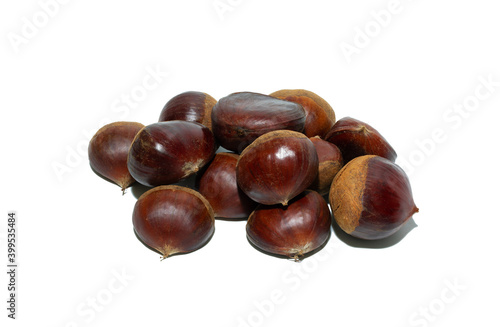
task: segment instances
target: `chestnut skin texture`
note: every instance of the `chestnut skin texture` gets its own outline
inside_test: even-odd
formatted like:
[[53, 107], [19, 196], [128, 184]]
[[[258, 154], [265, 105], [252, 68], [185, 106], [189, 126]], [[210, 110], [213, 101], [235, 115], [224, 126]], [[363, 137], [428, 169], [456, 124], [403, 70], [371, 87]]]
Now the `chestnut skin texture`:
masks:
[[258, 204], [252, 200], [238, 187], [236, 177], [236, 167], [239, 155], [233, 153], [219, 152], [200, 177], [198, 183], [198, 190], [210, 203], [215, 213], [215, 218], [240, 219], [247, 218]]
[[119, 185], [123, 191], [131, 185], [135, 181], [128, 171], [127, 162], [128, 152], [131, 144], [136, 135], [145, 125], [134, 122], [115, 122], [106, 125], [98, 130], [89, 143], [88, 152], [90, 165], [95, 172]]
[[195, 122], [179, 121], [156, 122], [143, 128], [136, 136], [130, 148], [128, 158], [128, 168], [132, 176], [140, 183], [147, 186], [156, 186], [175, 183], [193, 174], [205, 165], [214, 157], [216, 149], [215, 139], [212, 133], [207, 127]]
[[346, 117], [338, 120], [324, 139], [336, 145], [342, 153], [345, 164], [354, 158], [365, 155], [377, 155], [388, 159], [393, 162], [395, 162], [397, 155], [394, 149], [380, 133], [371, 126], [363, 122], [350, 117]]
[[159, 122], [165, 121], [178, 120], [197, 122], [211, 129], [212, 128], [211, 117], [211, 112], [213, 107], [218, 101], [206, 93], [195, 91], [188, 91], [175, 96], [167, 102], [162, 110], [159, 118]]
[[282, 100], [263, 94], [248, 92], [237, 92], [229, 95], [219, 100], [212, 110], [212, 118], [213, 130], [216, 138], [220, 145], [228, 150], [240, 153], [251, 143], [260, 136], [271, 131], [278, 130], [291, 130], [301, 132], [304, 128], [306, 117], [306, 113], [301, 105], [291, 102]]
[[335, 112], [328, 102], [318, 95], [310, 91], [302, 89], [283, 89], [270, 94], [270, 96], [300, 104], [304, 109], [306, 113], [306, 120], [303, 133], [309, 137], [313, 137], [317, 136], [324, 138], [336, 121]]
[[316, 149], [318, 154], [319, 164], [319, 169], [318, 174], [315, 180], [309, 188], [316, 191], [322, 195], [325, 195], [329, 193], [331, 184], [334, 178], [343, 166], [343, 161], [341, 152], [338, 147], [331, 143], [324, 140], [317, 136], [310, 138]]
[[133, 212], [133, 224], [136, 234], [145, 244], [161, 253], [164, 259], [173, 254], [191, 252], [200, 248], [209, 241], [215, 230], [214, 213], [207, 200], [197, 192], [191, 189], [174, 185], [167, 185], [153, 188], [142, 195], [136, 203]]
[[250, 198], [259, 203], [269, 205], [281, 203], [286, 206], [289, 201], [309, 187], [315, 179], [318, 173], [318, 155], [312, 142], [302, 133], [285, 130], [280, 130], [267, 133], [257, 139], [243, 151], [238, 160], [236, 173], [238, 185]]
[[385, 238], [395, 233], [419, 210], [414, 202], [408, 177], [401, 168], [387, 159], [373, 155], [366, 155], [354, 159], [344, 166], [334, 179], [332, 183], [329, 198], [335, 220], [341, 229], [352, 236], [363, 239], [372, 240]]
[[247, 236], [250, 242], [255, 246], [265, 252], [280, 255], [299, 260], [306, 254], [321, 247], [329, 238], [330, 234], [331, 220], [331, 215], [327, 203], [321, 195], [315, 191], [307, 190], [292, 200], [287, 207], [276, 205], [271, 206], [259, 205], [255, 211], [250, 215], [246, 226]]

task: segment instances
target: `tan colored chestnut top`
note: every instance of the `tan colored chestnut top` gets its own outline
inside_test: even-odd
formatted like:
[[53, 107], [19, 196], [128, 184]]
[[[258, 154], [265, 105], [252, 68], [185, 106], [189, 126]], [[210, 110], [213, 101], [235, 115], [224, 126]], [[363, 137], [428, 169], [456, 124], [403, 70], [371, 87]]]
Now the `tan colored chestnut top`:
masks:
[[[368, 168], [368, 161], [372, 158], [377, 156], [371, 155], [366, 155], [354, 159], [341, 169], [335, 177], [332, 183], [329, 196], [330, 203], [332, 207], [333, 216], [341, 228], [348, 233], [352, 233], [359, 224], [359, 220], [363, 210], [363, 196], [365, 188]], [[344, 185], [351, 185], [345, 188]]]

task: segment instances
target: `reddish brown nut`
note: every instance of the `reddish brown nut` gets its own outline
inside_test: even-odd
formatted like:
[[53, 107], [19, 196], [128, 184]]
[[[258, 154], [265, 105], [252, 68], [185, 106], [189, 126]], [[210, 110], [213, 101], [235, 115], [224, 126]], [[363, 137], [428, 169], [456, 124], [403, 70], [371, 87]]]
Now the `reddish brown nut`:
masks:
[[331, 184], [336, 174], [339, 172], [343, 165], [342, 155], [338, 147], [331, 143], [323, 140], [317, 136], [310, 138], [317, 151], [319, 162], [319, 171], [315, 180], [309, 188], [316, 191], [322, 195], [328, 194], [330, 189]]
[[400, 167], [388, 160], [378, 156], [368, 155], [355, 158], [343, 167], [334, 179], [330, 189], [329, 199], [335, 220], [342, 230], [354, 237], [371, 240], [385, 238], [395, 233], [418, 210], [414, 202], [408, 177]]
[[212, 107], [218, 102], [213, 97], [206, 93], [195, 91], [188, 91], [175, 96], [166, 103], [159, 117], [159, 122], [165, 121], [178, 120], [197, 122], [211, 129], [212, 129], [211, 116]]
[[127, 167], [127, 161], [128, 151], [133, 140], [136, 134], [145, 126], [135, 122], [116, 122], [106, 125], [98, 130], [90, 141], [88, 150], [90, 165], [95, 172], [119, 185], [123, 191], [131, 185], [135, 181], [130, 174]]
[[136, 234], [142, 242], [161, 253], [164, 259], [173, 254], [191, 252], [204, 246], [210, 239], [214, 232], [214, 213], [208, 201], [196, 191], [184, 187], [173, 185], [155, 187], [143, 194], [136, 202], [133, 213], [133, 224]]
[[240, 219], [248, 217], [258, 204], [252, 200], [238, 187], [236, 177], [236, 167], [239, 155], [225, 152], [221, 152], [216, 154], [214, 159], [203, 173], [199, 179], [198, 185], [199, 191], [210, 203], [215, 213], [215, 217]]
[[311, 185], [318, 173], [318, 156], [314, 145], [306, 136], [301, 133], [285, 130], [269, 132], [258, 138], [242, 152], [237, 164], [237, 181], [239, 186], [250, 198], [259, 203], [270, 205], [280, 203], [284, 205]]
[[380, 133], [371, 126], [365, 123], [350, 117], [346, 117], [338, 120], [324, 139], [338, 146], [342, 153], [345, 164], [356, 157], [366, 155], [377, 155], [388, 159], [394, 163], [397, 156], [395, 151], [392, 147]]
[[301, 132], [304, 127], [306, 115], [304, 110], [301, 105], [262, 94], [247, 92], [234, 93], [219, 100], [212, 110], [212, 118], [213, 130], [216, 138], [221, 146], [229, 150], [240, 153], [259, 136], [274, 130], [291, 130]]
[[212, 159], [216, 150], [215, 140], [211, 131], [206, 127], [198, 123], [183, 121], [168, 121], [151, 124], [145, 127], [137, 134], [130, 148], [128, 158], [128, 168], [131, 174], [139, 183], [149, 186], [155, 186], [175, 183], [195, 173]]
[[335, 123], [335, 114], [333, 109], [328, 102], [316, 94], [310, 91], [301, 89], [283, 89], [270, 94], [270, 96], [300, 104], [305, 109], [306, 115], [306, 120], [303, 133], [309, 137], [319, 136], [323, 139]]
[[262, 251], [295, 259], [297, 261], [301, 259], [304, 255], [321, 247], [328, 239], [330, 235], [331, 219], [331, 215], [327, 204], [323, 197], [314, 191], [308, 190], [303, 193], [292, 200], [287, 207], [276, 205], [271, 206], [259, 205], [255, 211], [249, 217], [246, 228], [248, 239], [253, 245]]

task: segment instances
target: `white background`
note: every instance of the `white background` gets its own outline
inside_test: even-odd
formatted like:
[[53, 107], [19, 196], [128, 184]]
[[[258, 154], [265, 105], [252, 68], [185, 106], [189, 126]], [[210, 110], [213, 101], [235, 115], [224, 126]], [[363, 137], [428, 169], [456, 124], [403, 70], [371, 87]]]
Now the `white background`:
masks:
[[[0, 261], [6, 262], [7, 211], [18, 211], [18, 320], [7, 319], [7, 275], [0, 278], [1, 324], [11, 326], [295, 326], [498, 326], [499, 286], [498, 249], [499, 214], [498, 133], [500, 94], [499, 6], [492, 0], [458, 1], [407, 0], [321, 1], [206, 0], [202, 1], [27, 1], [3, 1], [0, 7], [1, 31], [0, 92], [2, 156]], [[316, 92], [332, 104], [338, 117], [351, 116], [371, 124], [391, 142], [410, 177], [416, 203], [420, 210], [401, 234], [385, 242], [356, 242], [335, 231], [324, 250], [298, 264], [258, 252], [246, 241], [245, 222], [216, 221], [216, 231], [211, 241], [198, 251], [160, 261], [160, 255], [147, 249], [135, 238], [130, 217], [140, 188], [122, 195], [118, 187], [99, 178], [90, 170], [86, 150], [89, 138], [105, 122], [124, 120], [155, 123], [164, 104], [174, 95], [189, 90], [199, 90], [220, 98], [238, 90], [268, 93], [284, 88], [303, 88]], [[143, 82], [152, 69], [160, 71], [157, 83], [141, 94]], [[213, 4], [226, 5], [224, 12], [217, 11]], [[126, 104], [123, 97], [131, 97], [133, 102]], [[351, 54], [342, 53], [350, 44]], [[482, 85], [490, 79], [490, 90]], [[468, 109], [457, 109], [465, 103]]]

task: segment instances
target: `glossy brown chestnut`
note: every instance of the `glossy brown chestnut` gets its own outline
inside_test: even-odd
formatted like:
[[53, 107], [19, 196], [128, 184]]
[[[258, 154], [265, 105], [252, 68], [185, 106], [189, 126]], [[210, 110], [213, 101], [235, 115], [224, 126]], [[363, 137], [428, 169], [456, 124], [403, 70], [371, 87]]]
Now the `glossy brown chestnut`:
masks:
[[415, 205], [413, 198], [410, 184], [407, 176], [401, 168], [387, 159], [372, 155], [366, 155], [354, 159], [345, 165], [336, 176], [332, 183], [329, 198], [335, 220], [343, 231], [355, 237], [370, 240], [385, 238], [393, 234], [400, 229], [403, 225], [418, 209]]
[[188, 91], [175, 96], [167, 102], [162, 110], [159, 118], [159, 122], [165, 121], [178, 120], [197, 122], [211, 129], [212, 125], [211, 120], [211, 112], [213, 107], [218, 101], [206, 93], [195, 91]]
[[270, 96], [300, 104], [305, 109], [306, 115], [306, 120], [303, 133], [309, 137], [319, 136], [319, 137], [324, 138], [336, 121], [335, 114], [333, 109], [328, 102], [318, 95], [310, 91], [302, 89], [283, 89], [270, 94]]
[[229, 150], [240, 153], [251, 143], [258, 137], [268, 132], [276, 130], [291, 130], [301, 132], [304, 127], [306, 116], [305, 112], [301, 105], [262, 94], [247, 92], [234, 93], [219, 100], [212, 110], [212, 117], [213, 131], [217, 140], [221, 146]]
[[285, 130], [280, 130], [267, 133], [257, 139], [243, 151], [238, 161], [236, 170], [238, 185], [250, 198], [259, 203], [270, 205], [280, 203], [284, 205], [311, 185], [318, 173], [318, 155], [312, 142], [302, 133]]
[[211, 131], [206, 127], [198, 123], [183, 121], [168, 121], [155, 123], [144, 127], [136, 136], [130, 148], [128, 158], [128, 168], [132, 176], [140, 183], [147, 186], [155, 186], [175, 183], [195, 173], [212, 159], [216, 150], [215, 140]]
[[258, 204], [252, 200], [238, 187], [236, 179], [236, 167], [239, 155], [233, 153], [219, 152], [215, 157], [208, 167], [199, 178], [198, 187], [199, 192], [209, 201], [215, 213], [215, 217], [223, 218], [236, 219], [248, 218], [248, 217]]
[[123, 191], [131, 185], [135, 181], [130, 174], [128, 170], [127, 163], [128, 151], [136, 134], [145, 126], [135, 122], [116, 122], [104, 126], [98, 130], [89, 143], [88, 152], [90, 165], [95, 172], [119, 185]]
[[330, 189], [331, 184], [336, 174], [339, 172], [343, 165], [342, 155], [338, 147], [331, 143], [324, 140], [317, 136], [310, 138], [315, 147], [318, 154], [319, 164], [319, 171], [315, 180], [309, 188], [316, 191], [322, 195], [328, 194]]
[[350, 117], [346, 117], [337, 121], [325, 138], [326, 140], [338, 146], [342, 153], [345, 164], [356, 157], [366, 155], [377, 155], [388, 159], [394, 163], [397, 156], [395, 151], [392, 147], [380, 133], [371, 126], [363, 122]]
[[253, 245], [262, 251], [295, 259], [297, 261], [301, 259], [304, 255], [321, 247], [328, 239], [330, 235], [331, 219], [331, 215], [327, 204], [321, 195], [314, 191], [307, 190], [292, 200], [287, 207], [276, 205], [271, 206], [259, 205], [255, 211], [249, 217], [246, 228], [248, 239]]
[[208, 201], [199, 193], [191, 189], [175, 185], [168, 185], [155, 187], [142, 195], [135, 204], [133, 215], [133, 224], [136, 234], [142, 242], [161, 253], [164, 259], [173, 254], [191, 252], [204, 246], [210, 239], [214, 232], [214, 213]]

